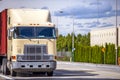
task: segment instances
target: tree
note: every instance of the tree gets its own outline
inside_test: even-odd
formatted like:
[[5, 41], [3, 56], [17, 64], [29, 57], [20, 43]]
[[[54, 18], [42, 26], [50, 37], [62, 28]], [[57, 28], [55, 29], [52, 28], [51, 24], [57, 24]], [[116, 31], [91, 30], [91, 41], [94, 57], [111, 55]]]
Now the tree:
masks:
[[[62, 51], [64, 49], [66, 51], [71, 51], [72, 49], [72, 34], [68, 34], [67, 36], [59, 35], [58, 39], [57, 40], [57, 51]], [[74, 41], [75, 45], [78, 44], [86, 46], [90, 46], [90, 33], [89, 33], [85, 35], [77, 34], [79, 35], [74, 35], [75, 39], [74, 37], [75, 40]]]

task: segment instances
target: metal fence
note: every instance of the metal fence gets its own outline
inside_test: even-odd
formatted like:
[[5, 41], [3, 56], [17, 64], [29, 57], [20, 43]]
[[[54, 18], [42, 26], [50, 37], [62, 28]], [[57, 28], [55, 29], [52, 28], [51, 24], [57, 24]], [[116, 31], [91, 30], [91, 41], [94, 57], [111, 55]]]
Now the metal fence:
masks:
[[64, 52], [60, 51], [62, 52], [57, 52], [57, 56], [60, 57], [71, 57], [71, 52], [66, 52], [62, 51]]

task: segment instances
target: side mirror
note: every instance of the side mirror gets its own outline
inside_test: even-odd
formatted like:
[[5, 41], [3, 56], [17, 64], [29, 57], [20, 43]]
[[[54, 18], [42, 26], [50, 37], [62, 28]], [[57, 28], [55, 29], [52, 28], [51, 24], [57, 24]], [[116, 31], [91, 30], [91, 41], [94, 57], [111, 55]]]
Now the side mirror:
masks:
[[8, 30], [8, 39], [11, 40], [12, 38], [12, 32], [11, 34], [10, 30]]
[[56, 34], [56, 38], [58, 38], [58, 28], [55, 28]]
[[10, 32], [13, 32], [14, 30], [14, 28], [12, 28], [11, 27]]
[[13, 33], [14, 29], [14, 28], [10, 29], [8, 31], [8, 39], [11, 40], [12, 38]]

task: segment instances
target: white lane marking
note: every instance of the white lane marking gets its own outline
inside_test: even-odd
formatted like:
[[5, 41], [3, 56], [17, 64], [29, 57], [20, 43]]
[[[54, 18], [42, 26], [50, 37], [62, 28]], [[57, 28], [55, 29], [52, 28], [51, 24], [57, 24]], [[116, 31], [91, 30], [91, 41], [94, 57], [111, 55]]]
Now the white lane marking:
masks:
[[12, 78], [5, 76], [1, 74], [0, 73], [0, 77], [11, 80], [14, 80]]

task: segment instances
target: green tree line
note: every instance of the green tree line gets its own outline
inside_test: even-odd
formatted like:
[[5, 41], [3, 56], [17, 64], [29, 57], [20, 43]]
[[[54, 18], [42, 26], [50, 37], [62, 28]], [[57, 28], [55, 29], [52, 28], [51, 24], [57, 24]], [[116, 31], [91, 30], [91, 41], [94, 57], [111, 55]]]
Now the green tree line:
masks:
[[[76, 49], [74, 55], [74, 61], [77, 62], [84, 62], [91, 63], [106, 64], [115, 64], [115, 60], [116, 56], [115, 51], [115, 45], [113, 44], [106, 44], [105, 47], [101, 46], [95, 46], [89, 47], [91, 46], [86, 46], [76, 45]], [[104, 47], [104, 53], [102, 50]]]
[[[68, 34], [67, 36], [59, 35], [58, 39], [57, 40], [57, 51], [64, 51], [62, 50], [67, 51], [71, 51], [72, 49], [72, 34]], [[89, 33], [85, 35], [77, 34], [79, 35], [74, 35], [74, 44], [78, 44], [78, 43], [85, 46], [90, 46], [90, 33]]]
[[[90, 43], [90, 33], [89, 33], [85, 35], [77, 34], [79, 35], [73, 35], [75, 36], [75, 40], [74, 42], [75, 46], [74, 57], [74, 61], [77, 62], [84, 62], [91, 63], [106, 64], [114, 64], [116, 63], [115, 59], [116, 61], [115, 45], [113, 44], [107, 44], [103, 47], [104, 46], [92, 46], [91, 48]], [[72, 34], [69, 34], [66, 36], [59, 35], [58, 39], [57, 40], [57, 51], [70, 51], [71, 53], [72, 47]], [[120, 57], [120, 46], [118, 49], [118, 57]], [[67, 57], [65, 57], [61, 60], [65, 60], [63, 61], [70, 59]], [[102, 50], [103, 49], [105, 50]]]

